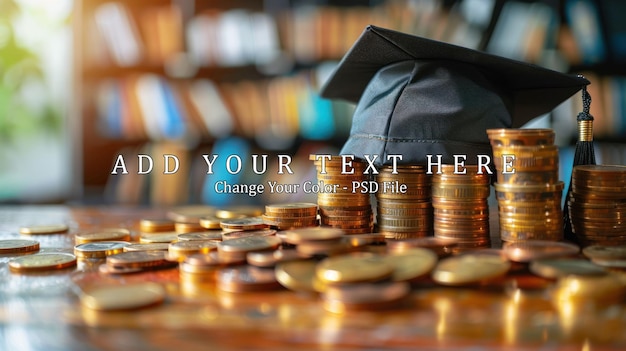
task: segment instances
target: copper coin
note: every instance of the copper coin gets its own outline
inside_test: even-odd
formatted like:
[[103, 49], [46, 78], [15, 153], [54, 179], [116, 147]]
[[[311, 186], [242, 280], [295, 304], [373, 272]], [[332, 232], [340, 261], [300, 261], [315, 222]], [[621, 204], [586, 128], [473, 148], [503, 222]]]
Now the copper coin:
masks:
[[563, 257], [575, 255], [579, 253], [580, 251], [579, 247], [573, 244], [563, 242], [559, 242], [540, 240], [528, 240], [530, 241], [514, 242], [510, 242], [504, 243], [502, 249], [506, 257], [510, 260], [516, 262], [529, 262], [535, 260], [546, 258]]

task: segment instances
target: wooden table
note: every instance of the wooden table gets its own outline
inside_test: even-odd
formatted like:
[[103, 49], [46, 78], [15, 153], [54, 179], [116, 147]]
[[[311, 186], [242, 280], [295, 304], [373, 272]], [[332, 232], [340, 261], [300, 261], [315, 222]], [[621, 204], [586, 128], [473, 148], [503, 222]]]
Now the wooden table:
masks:
[[[169, 350], [258, 349], [286, 350], [303, 349], [407, 349], [500, 350], [504, 349], [595, 350], [626, 350], [626, 304], [597, 307], [555, 303], [545, 289], [547, 282], [533, 277], [523, 269], [510, 273], [506, 280], [494, 285], [470, 288], [446, 288], [427, 283], [415, 287], [409, 300], [400, 308], [382, 311], [366, 311], [337, 314], [325, 311], [318, 296], [298, 294], [287, 290], [257, 293], [225, 293], [210, 285], [201, 287], [180, 285], [177, 268], [122, 276], [102, 276], [96, 272], [77, 268], [64, 271], [33, 275], [11, 273], [6, 265], [10, 257], [0, 257], [0, 350]], [[38, 236], [43, 251], [59, 251], [72, 252], [76, 232], [108, 226], [124, 226], [136, 231], [138, 218], [163, 214], [163, 210], [155, 209], [112, 207], [73, 208], [61, 206], [26, 206], [22, 207], [0, 207], [0, 239], [19, 238], [18, 226], [62, 222], [70, 225], [70, 234]], [[125, 312], [98, 312], [81, 307], [76, 293], [81, 286], [95, 280], [109, 280], [115, 283], [138, 281], [154, 281], [165, 285], [168, 295], [165, 303], [155, 307]], [[509, 289], [514, 281], [524, 289]]]

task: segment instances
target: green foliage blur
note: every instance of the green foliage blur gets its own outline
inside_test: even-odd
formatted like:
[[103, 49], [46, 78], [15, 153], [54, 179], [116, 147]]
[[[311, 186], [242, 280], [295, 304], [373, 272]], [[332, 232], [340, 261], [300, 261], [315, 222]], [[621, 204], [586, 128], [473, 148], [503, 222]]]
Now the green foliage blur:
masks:
[[0, 0], [0, 146], [10, 144], [17, 139], [44, 131], [52, 133], [58, 133], [62, 127], [62, 120], [59, 112], [52, 102], [47, 100], [43, 108], [34, 108], [26, 99], [25, 85], [34, 82], [41, 83], [44, 79], [40, 59], [32, 50], [21, 45], [16, 39], [14, 27], [14, 21], [19, 14], [21, 10], [14, 0]]

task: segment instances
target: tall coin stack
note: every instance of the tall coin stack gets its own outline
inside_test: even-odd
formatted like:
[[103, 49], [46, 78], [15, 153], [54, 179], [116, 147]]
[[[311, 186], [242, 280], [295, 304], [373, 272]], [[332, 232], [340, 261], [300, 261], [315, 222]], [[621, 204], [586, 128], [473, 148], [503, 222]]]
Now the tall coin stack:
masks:
[[491, 175], [485, 171], [480, 175], [478, 166], [474, 165], [456, 168], [452, 165], [441, 165], [440, 172], [434, 172], [432, 178], [432, 205], [434, 209], [434, 236], [443, 239], [455, 239], [458, 243], [454, 251], [462, 251], [480, 248], [487, 248], [491, 246], [489, 223], [488, 197], [490, 193]]
[[563, 239], [563, 219], [561, 205], [562, 192], [564, 188], [564, 183], [558, 180], [558, 167], [559, 163], [558, 150], [554, 143], [554, 131], [550, 129], [491, 129], [487, 131], [493, 151], [493, 160], [497, 173], [495, 188], [498, 202], [500, 230], [501, 239], [506, 242], [515, 242], [529, 240], [542, 240], [559, 241]]
[[568, 203], [568, 208], [573, 231], [581, 244], [585, 246], [596, 244], [610, 246], [626, 245], [626, 204], [626, 166], [612, 165], [582, 165], [574, 167], [572, 177], [572, 191]]
[[[385, 165], [379, 168], [379, 173], [376, 177], [379, 189], [376, 193], [377, 203], [377, 231], [385, 235], [386, 239], [403, 239], [425, 237], [431, 235], [433, 230], [431, 196], [431, 176], [427, 174], [425, 166], [417, 165], [397, 165], [395, 175], [392, 166]], [[400, 187], [405, 187], [404, 192]]]
[[366, 188], [362, 188], [353, 192], [353, 183], [366, 184], [370, 177], [365, 173], [366, 165], [362, 160], [346, 158], [346, 167], [344, 168], [344, 160], [342, 156], [333, 156], [329, 159], [322, 155], [311, 155], [309, 160], [313, 160], [317, 171], [317, 182], [311, 190], [317, 192], [317, 199], [321, 225], [341, 229], [347, 234], [356, 234], [371, 233], [373, 229], [373, 214], [370, 202], [370, 195]]

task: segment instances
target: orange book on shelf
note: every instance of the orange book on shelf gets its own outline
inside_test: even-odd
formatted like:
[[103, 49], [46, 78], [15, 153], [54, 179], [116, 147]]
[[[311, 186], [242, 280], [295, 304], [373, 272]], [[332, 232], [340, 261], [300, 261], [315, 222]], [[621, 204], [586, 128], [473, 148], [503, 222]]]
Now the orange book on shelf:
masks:
[[142, 10], [140, 17], [142, 32], [145, 42], [147, 58], [148, 62], [155, 65], [163, 65], [176, 54], [184, 51], [183, 36], [183, 27], [181, 10], [176, 6], [158, 6]]

